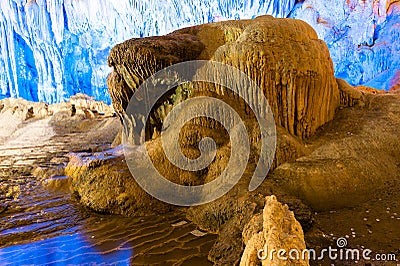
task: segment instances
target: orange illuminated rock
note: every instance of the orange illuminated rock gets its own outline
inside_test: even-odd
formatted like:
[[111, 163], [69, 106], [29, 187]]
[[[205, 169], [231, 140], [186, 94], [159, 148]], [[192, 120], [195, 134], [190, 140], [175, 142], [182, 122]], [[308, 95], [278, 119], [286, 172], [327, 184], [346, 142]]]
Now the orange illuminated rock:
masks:
[[287, 129], [289, 133], [304, 138], [312, 136], [318, 127], [333, 119], [335, 111], [339, 104], [339, 93], [328, 49], [324, 42], [318, 39], [316, 32], [307, 24], [303, 21], [291, 19], [276, 19], [270, 16], [262, 16], [253, 20], [227, 21], [197, 26], [176, 31], [166, 36], [130, 40], [117, 46], [112, 50], [108, 61], [113, 70], [108, 80], [109, 89], [115, 110], [122, 114], [134, 92], [143, 81], [160, 69], [179, 62], [201, 59], [213, 60], [233, 66], [244, 72], [260, 86], [268, 100], [274, 114], [277, 124]]

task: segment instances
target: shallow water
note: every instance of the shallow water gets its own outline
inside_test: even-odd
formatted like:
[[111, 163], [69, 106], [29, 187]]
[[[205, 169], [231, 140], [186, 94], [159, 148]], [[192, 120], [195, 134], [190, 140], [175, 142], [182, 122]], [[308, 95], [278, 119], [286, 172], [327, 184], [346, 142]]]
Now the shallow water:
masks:
[[[29, 125], [31, 132], [39, 133], [32, 138], [25, 134], [16, 134], [0, 148], [0, 265], [72, 265], [97, 265], [101, 264], [124, 265], [208, 265], [207, 255], [217, 236], [212, 235], [198, 236], [192, 233], [197, 227], [186, 220], [183, 213], [173, 213], [161, 216], [130, 218], [119, 216], [97, 214], [81, 206], [67, 193], [68, 179], [60, 177], [49, 182], [31, 175], [31, 171], [38, 166], [45, 168], [56, 168], [67, 161], [66, 152], [82, 150], [82, 134], [49, 134], [48, 124], [42, 121]], [[83, 146], [94, 150], [108, 148], [107, 144], [101, 142]], [[6, 196], [10, 188], [12, 193]]]

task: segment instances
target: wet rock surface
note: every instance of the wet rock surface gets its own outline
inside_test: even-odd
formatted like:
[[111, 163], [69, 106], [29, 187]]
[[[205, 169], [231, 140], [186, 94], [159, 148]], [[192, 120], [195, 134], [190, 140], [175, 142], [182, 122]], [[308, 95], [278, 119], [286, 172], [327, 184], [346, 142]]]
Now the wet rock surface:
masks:
[[138, 185], [132, 176], [124, 159], [123, 148], [120, 146], [114, 149], [98, 153], [69, 154], [70, 160], [65, 170], [65, 174], [71, 178], [71, 191], [79, 200], [84, 205], [95, 211], [103, 213], [120, 214], [128, 216], [135, 216], [152, 215], [165, 213], [171, 210], [172, 206], [159, 201], [148, 194]]
[[[77, 104], [76, 113], [73, 117], [69, 108], [62, 109], [63, 114], [54, 113], [42, 119], [36, 118], [24, 120], [14, 129], [0, 145], [0, 265], [17, 265], [38, 264], [42, 265], [69, 264], [79, 265], [84, 264], [136, 264], [157, 265], [161, 263], [168, 265], [185, 262], [194, 265], [208, 265], [207, 254], [215, 239], [213, 234], [198, 234], [197, 227], [186, 219], [184, 213], [178, 212], [132, 218], [96, 213], [82, 205], [77, 198], [71, 194], [72, 177], [65, 176], [64, 170], [70, 160], [72, 153], [87, 154], [104, 153], [111, 148], [111, 143], [120, 128], [119, 118], [102, 115], [97, 117], [85, 116], [81, 107]], [[27, 102], [28, 109], [36, 104]]]

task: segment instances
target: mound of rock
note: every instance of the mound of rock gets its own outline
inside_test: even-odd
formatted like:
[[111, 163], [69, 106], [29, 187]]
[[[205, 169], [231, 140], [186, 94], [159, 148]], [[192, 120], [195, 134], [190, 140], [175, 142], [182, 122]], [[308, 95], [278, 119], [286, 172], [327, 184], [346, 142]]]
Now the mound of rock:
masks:
[[94, 97], [89, 96], [85, 94], [79, 93], [77, 93], [77, 94], [70, 97], [69, 101], [71, 105], [74, 105], [76, 109], [80, 109], [89, 111], [93, 113], [94, 114], [107, 115], [109, 116], [114, 114], [114, 112], [113, 108], [109, 105], [102, 101], [98, 101], [94, 100]]
[[138, 184], [134, 181], [124, 160], [122, 145], [117, 148], [103, 152], [93, 153], [69, 154], [70, 160], [65, 170], [65, 174], [71, 178], [71, 191], [79, 200], [84, 205], [95, 211], [103, 213], [122, 214], [129, 216], [139, 216], [167, 212], [171, 207], [155, 199], [140, 188]]
[[50, 116], [51, 112], [48, 105], [44, 103], [36, 103], [27, 101], [23, 99], [7, 98], [7, 99], [0, 100], [0, 124], [2, 125], [0, 128], [0, 142], [4, 141], [8, 137], [17, 130], [18, 126], [25, 121], [34, 117], [40, 118], [44, 118]]
[[65, 126], [66, 119], [79, 120], [90, 118], [96, 118], [96, 116], [113, 116], [114, 112], [113, 107], [100, 101], [96, 101], [91, 97], [84, 94], [78, 94], [72, 97], [68, 102], [59, 103], [50, 105], [43, 102], [33, 102], [25, 100], [21, 98], [7, 98], [0, 101], [0, 124], [2, 125], [0, 128], [0, 142], [4, 140], [15, 132], [25, 121], [34, 119], [37, 120], [48, 118], [52, 120], [53, 124], [59, 124]]
[[[337, 83], [333, 73], [333, 67], [327, 47], [317, 36], [314, 30], [304, 22], [290, 19], [276, 19], [270, 16], [262, 16], [253, 20], [229, 21], [202, 25], [179, 30], [165, 36], [128, 40], [112, 49], [108, 62], [113, 69], [108, 79], [108, 85], [114, 108], [122, 118], [131, 96], [145, 80], [158, 71], [168, 66], [181, 62], [193, 60], [211, 60], [234, 66], [249, 76], [261, 89], [268, 100], [276, 121], [278, 136], [277, 151], [273, 169], [284, 162], [291, 162], [308, 152], [301, 140], [314, 134], [320, 126], [333, 119], [335, 111], [339, 105], [340, 96]], [[193, 84], [192, 86], [179, 86], [158, 102], [149, 121], [153, 126], [146, 136], [148, 141], [146, 145], [157, 168], [164, 177], [175, 183], [196, 185], [211, 181], [222, 172], [228, 161], [231, 148], [226, 131], [215, 122], [199, 119], [189, 122], [180, 133], [180, 140], [183, 153], [191, 158], [199, 157], [198, 142], [205, 137], [212, 137], [218, 145], [217, 157], [205, 171], [193, 172], [183, 171], [171, 165], [163, 153], [159, 136], [162, 122], [170, 110], [180, 102], [194, 95], [210, 95], [224, 100], [238, 112], [247, 121], [251, 119], [241, 101], [215, 86]], [[258, 158], [257, 143], [252, 143], [249, 170], [244, 182], [240, 182], [238, 187], [242, 188], [246, 187], [251, 176], [250, 172]], [[246, 88], [241, 88], [245, 97], [252, 98], [252, 92]], [[257, 139], [258, 132], [250, 132], [250, 139]], [[254, 122], [249, 122], [245, 125], [250, 129], [256, 127]], [[139, 121], [132, 121], [133, 126]], [[133, 178], [130, 182], [135, 186]]]
[[[399, 94], [381, 93], [369, 88], [354, 88], [343, 80], [334, 78], [332, 64], [326, 45], [317, 36], [313, 29], [302, 21], [287, 19], [275, 19], [267, 15], [251, 20], [219, 22], [182, 29], [165, 36], [130, 40], [116, 46], [111, 52], [108, 63], [114, 69], [108, 80], [109, 89], [116, 112], [123, 117], [131, 97], [143, 81], [161, 69], [176, 63], [197, 59], [218, 61], [238, 68], [256, 82], [269, 101], [277, 127], [277, 148], [274, 163], [268, 179], [254, 192], [248, 192], [248, 183], [253, 173], [258, 157], [257, 143], [252, 143], [251, 154], [245, 173], [236, 186], [221, 198], [208, 204], [191, 207], [187, 210], [187, 217], [204, 230], [218, 233], [219, 237], [209, 254], [209, 259], [217, 265], [230, 265], [234, 264], [251, 265], [255, 260], [255, 251], [266, 243], [272, 248], [282, 245], [286, 247], [305, 248], [301, 227], [287, 208], [277, 203], [275, 197], [264, 200], [266, 195], [278, 195], [283, 203], [287, 203], [305, 229], [312, 225], [313, 211], [350, 206], [373, 196], [373, 192], [395, 183], [399, 177], [399, 131], [400, 125]], [[146, 147], [159, 172], [172, 182], [187, 185], [197, 185], [210, 182], [222, 172], [230, 156], [231, 146], [226, 133], [218, 123], [200, 119], [190, 121], [180, 131], [179, 140], [183, 154], [193, 159], [199, 156], [198, 143], [204, 137], [214, 138], [218, 148], [215, 159], [204, 171], [191, 172], [173, 167], [164, 154], [160, 139], [160, 124], [171, 109], [186, 98], [201, 95], [210, 95], [224, 100], [248, 120], [247, 109], [231, 95], [212, 86], [204, 85], [197, 90], [190, 86], [175, 88], [157, 103], [150, 120], [152, 127], [147, 137]], [[73, 157], [67, 169], [68, 174], [73, 177], [72, 187], [81, 202], [97, 211], [130, 215], [141, 215], [166, 211], [169, 207], [146, 194], [137, 184], [129, 172], [122, 155], [109, 157], [100, 155], [88, 159]], [[243, 236], [246, 247], [242, 259], [243, 244], [239, 241]], [[245, 126], [252, 131], [254, 125], [250, 122]], [[263, 261], [267, 265], [283, 265], [272, 262]], [[298, 265], [308, 265], [308, 261], [299, 261]], [[256, 139], [257, 135], [250, 132], [250, 138]], [[264, 208], [263, 215], [257, 214]], [[138, 121], [130, 121], [133, 126]], [[251, 92], [245, 91], [250, 98]]]
[[[318, 39], [316, 32], [303, 21], [290, 19], [276, 19], [270, 16], [262, 16], [252, 20], [229, 21], [197, 26], [176, 31], [166, 36], [130, 40], [116, 46], [111, 52], [108, 62], [113, 71], [108, 80], [109, 90], [115, 110], [120, 114], [124, 113], [130, 98], [144, 80], [163, 68], [179, 62], [202, 59], [217, 61], [233, 66], [244, 72], [260, 86], [268, 100], [274, 114], [277, 124], [287, 129], [289, 133], [304, 138], [311, 136], [320, 126], [333, 119], [335, 111], [339, 103], [339, 93], [328, 49], [324, 42]], [[217, 90], [216, 94], [224, 93]]]
[[[108, 85], [114, 108], [119, 115], [123, 117], [131, 97], [144, 81], [159, 70], [176, 63], [193, 60], [211, 60], [234, 66], [249, 76], [260, 87], [270, 104], [277, 125], [278, 139], [276, 157], [272, 169], [285, 162], [290, 162], [307, 153], [307, 148], [302, 144], [302, 140], [314, 134], [319, 127], [333, 119], [335, 111], [339, 105], [340, 97], [337, 82], [333, 74], [333, 67], [326, 44], [318, 38], [314, 30], [304, 22], [290, 19], [276, 19], [270, 16], [263, 16], [252, 20], [218, 22], [182, 29], [165, 36], [128, 40], [112, 49], [108, 63], [114, 69], [108, 79]], [[166, 178], [175, 183], [196, 185], [211, 181], [222, 172], [228, 160], [231, 148], [224, 129], [215, 123], [199, 119], [190, 122], [180, 133], [180, 142], [184, 154], [191, 158], [199, 156], [197, 147], [200, 139], [211, 136], [218, 144], [217, 159], [204, 172], [186, 173], [170, 164], [164, 156], [159, 139], [162, 122], [169, 111], [181, 101], [194, 95], [210, 95], [224, 100], [246, 119], [251, 120], [248, 116], [247, 109], [237, 97], [213, 86], [192, 84], [193, 86], [178, 86], [174, 91], [170, 92], [155, 105], [149, 122], [153, 125], [146, 133], [148, 150], [155, 151], [151, 155], [159, 171]], [[249, 161], [256, 162], [258, 157], [257, 143], [253, 143]], [[245, 98], [252, 98], [252, 92], [242, 88]], [[251, 177], [250, 173], [239, 186], [244, 188]], [[249, 128], [255, 128], [255, 121], [245, 124]], [[250, 132], [250, 138], [257, 139], [257, 132]], [[250, 163], [249, 172], [254, 168], [254, 164]], [[134, 126], [140, 121], [131, 121]]]
[[[339, 105], [340, 97], [337, 83], [333, 73], [333, 67], [327, 47], [317, 36], [314, 30], [304, 22], [290, 19], [276, 19], [270, 16], [262, 16], [253, 20], [227, 21], [197, 26], [179, 30], [165, 36], [128, 40], [112, 49], [108, 62], [113, 69], [108, 79], [108, 85], [114, 108], [118, 114], [122, 117], [133, 94], [144, 81], [159, 70], [176, 63], [193, 60], [209, 60], [221, 62], [238, 68], [256, 82], [268, 100], [276, 121], [278, 136], [277, 151], [273, 169], [284, 162], [291, 162], [308, 153], [307, 148], [303, 145], [302, 140], [314, 134], [320, 126], [333, 119], [335, 111]], [[160, 124], [173, 106], [193, 94], [194, 88], [180, 86], [156, 104], [150, 123], [155, 123], [149, 134], [147, 145], [148, 150], [152, 151], [151, 157], [157, 162], [156, 167], [168, 179], [176, 183], [198, 185], [212, 180], [222, 172], [229, 157], [230, 145], [225, 132], [218, 124], [199, 119], [187, 124], [181, 132], [180, 138], [184, 154], [194, 158], [198, 157], [198, 141], [205, 137], [211, 137], [218, 143], [217, 159], [203, 172], [189, 173], [173, 167], [163, 153], [159, 136]], [[211, 95], [225, 100], [242, 115], [246, 115], [247, 108], [225, 92], [212, 86], [204, 86], [196, 89], [197, 95]], [[249, 170], [246, 178], [237, 185], [236, 191], [246, 190], [251, 173], [258, 156], [252, 148]], [[235, 213], [234, 209], [224, 208], [222, 202], [237, 195], [230, 194], [216, 203], [215, 211], [222, 207], [221, 213]], [[221, 226], [232, 216], [228, 215], [220, 221], [211, 221], [213, 229], [203, 226], [213, 231], [220, 231]], [[245, 97], [251, 98], [251, 92], [243, 88]], [[134, 179], [127, 180], [133, 187], [137, 186]], [[108, 205], [108, 211], [114, 213], [118, 212]], [[113, 183], [109, 180], [107, 184], [112, 190]], [[249, 123], [247, 128], [253, 128], [255, 123]], [[207, 215], [210, 211], [207, 207], [203, 213]], [[203, 217], [199, 215], [198, 220], [203, 221]], [[251, 138], [257, 135], [250, 132]]]
[[[250, 266], [262, 264], [263, 266], [282, 265], [309, 265], [308, 257], [300, 255], [306, 248], [303, 231], [301, 225], [295, 218], [293, 212], [289, 210], [288, 206], [278, 202], [275, 196], [268, 196], [266, 200], [265, 206], [262, 214], [255, 215], [245, 227], [243, 233], [243, 241], [246, 246], [240, 262], [240, 266]], [[277, 254], [279, 250], [284, 250], [284, 254]]]

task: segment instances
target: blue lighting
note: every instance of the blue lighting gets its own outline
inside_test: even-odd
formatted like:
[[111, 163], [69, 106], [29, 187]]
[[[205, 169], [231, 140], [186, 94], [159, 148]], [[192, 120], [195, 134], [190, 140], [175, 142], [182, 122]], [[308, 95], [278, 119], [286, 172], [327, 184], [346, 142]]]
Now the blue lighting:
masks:
[[31, 1], [23, 0], [1, 0], [0, 11], [0, 98], [9, 97], [22, 97], [32, 101], [60, 102], [79, 92], [85, 93], [97, 99], [110, 103], [110, 99], [106, 85], [106, 79], [111, 70], [107, 65], [107, 58], [110, 50], [114, 45], [130, 38], [165, 34], [182, 27], [229, 19], [253, 18], [258, 15], [268, 14], [278, 17], [290, 17], [305, 20], [314, 27], [320, 38], [327, 42], [335, 68], [335, 74], [354, 85], [362, 84], [388, 90], [400, 68], [400, 5], [395, 3], [387, 7], [387, 1], [353, 1], [339, 0], [331, 1], [259, 0], [198, 0], [188, 1], [166, 0], [104, 0], [100, 1], [42, 0]]

